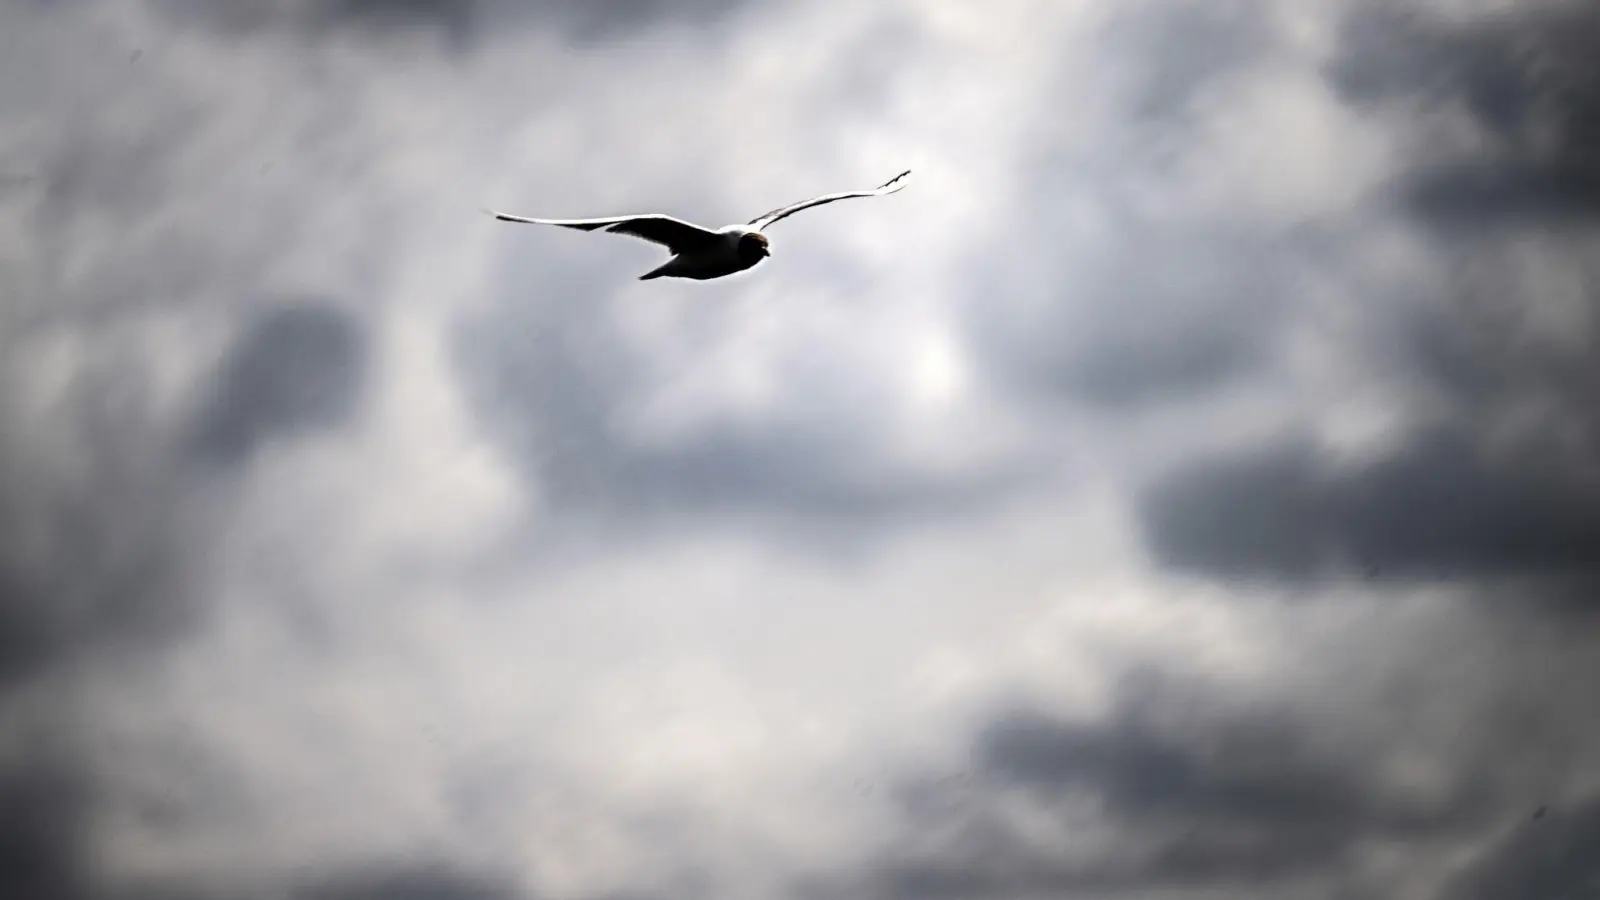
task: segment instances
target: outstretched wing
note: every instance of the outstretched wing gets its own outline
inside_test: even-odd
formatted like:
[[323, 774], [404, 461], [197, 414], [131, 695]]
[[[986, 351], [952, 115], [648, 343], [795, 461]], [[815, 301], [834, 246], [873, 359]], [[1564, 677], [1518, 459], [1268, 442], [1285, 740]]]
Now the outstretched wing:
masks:
[[551, 225], [587, 231], [603, 229], [608, 232], [629, 235], [666, 246], [673, 253], [692, 252], [718, 240], [720, 236], [715, 232], [669, 216], [657, 214], [585, 219], [549, 219], [524, 217], [489, 211], [497, 220], [520, 223]]
[[902, 189], [906, 186], [910, 170], [901, 173], [882, 185], [872, 190], [831, 193], [769, 211], [748, 223], [752, 227], [759, 231], [781, 219], [808, 208], [848, 198], [877, 196], [893, 193]]

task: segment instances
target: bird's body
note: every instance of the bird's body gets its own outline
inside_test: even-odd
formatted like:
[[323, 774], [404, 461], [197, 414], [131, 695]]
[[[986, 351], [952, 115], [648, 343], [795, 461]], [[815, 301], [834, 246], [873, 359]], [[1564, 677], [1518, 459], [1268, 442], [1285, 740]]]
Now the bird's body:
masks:
[[773, 210], [743, 225], [729, 225], [714, 231], [667, 215], [653, 214], [587, 219], [544, 219], [492, 213], [497, 219], [510, 222], [553, 225], [587, 231], [598, 230], [630, 235], [664, 245], [673, 256], [663, 264], [639, 277], [641, 281], [668, 276], [705, 281], [748, 270], [770, 255], [770, 242], [762, 230], [769, 225], [800, 210], [841, 199], [889, 194], [902, 189], [910, 172], [906, 171], [875, 189], [824, 195]]
[[768, 255], [766, 236], [745, 226], [726, 226], [716, 232], [716, 240], [707, 242], [702, 246], [681, 250], [660, 266], [641, 276], [640, 281], [661, 277], [676, 277], [697, 280], [708, 280], [732, 274], [752, 268]]

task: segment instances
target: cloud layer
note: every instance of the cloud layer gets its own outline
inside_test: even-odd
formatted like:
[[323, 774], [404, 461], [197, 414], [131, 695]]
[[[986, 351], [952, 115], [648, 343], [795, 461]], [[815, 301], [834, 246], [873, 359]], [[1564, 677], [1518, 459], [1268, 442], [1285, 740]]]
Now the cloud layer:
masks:
[[[1600, 539], [1595, 296], [1599, 16], [1583, 3], [1252, 4], [1149, 0], [1129, 5], [620, 3], [84, 1], [0, 9], [0, 236], [0, 895], [89, 900], [177, 897], [391, 898], [933, 896], [1557, 897], [1591, 884], [1600, 737], [1585, 689], [1600, 672], [1589, 629]], [[657, 248], [619, 238], [502, 226], [477, 213], [485, 205], [567, 216], [655, 209], [718, 225], [821, 191], [873, 184], [908, 166], [916, 180], [894, 197], [831, 205], [774, 226], [774, 258], [725, 283], [637, 283]]]

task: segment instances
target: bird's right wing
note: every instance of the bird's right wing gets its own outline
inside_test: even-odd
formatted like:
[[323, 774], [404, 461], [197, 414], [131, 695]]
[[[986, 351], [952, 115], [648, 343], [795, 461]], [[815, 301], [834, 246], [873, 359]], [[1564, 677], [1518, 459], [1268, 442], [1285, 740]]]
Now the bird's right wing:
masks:
[[487, 211], [498, 220], [519, 223], [551, 225], [587, 231], [602, 229], [608, 232], [629, 235], [666, 246], [674, 254], [698, 250], [721, 239], [718, 233], [673, 217], [659, 214], [582, 219], [550, 219], [525, 217]]
[[894, 193], [904, 188], [911, 173], [908, 169], [878, 187], [868, 190], [839, 192], [823, 195], [772, 210], [750, 221], [748, 225], [759, 232], [777, 221], [806, 209], [844, 199], [877, 196]]

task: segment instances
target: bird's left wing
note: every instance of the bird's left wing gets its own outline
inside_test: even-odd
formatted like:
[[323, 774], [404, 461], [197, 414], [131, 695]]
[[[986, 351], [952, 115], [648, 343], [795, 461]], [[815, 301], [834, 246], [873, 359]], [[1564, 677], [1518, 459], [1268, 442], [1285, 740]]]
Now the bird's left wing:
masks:
[[520, 223], [551, 225], [587, 231], [603, 229], [609, 232], [629, 235], [666, 246], [674, 254], [698, 250], [720, 239], [716, 232], [673, 217], [659, 214], [582, 219], [551, 219], [526, 217], [490, 211], [485, 211], [499, 220]]
[[759, 231], [781, 219], [808, 208], [848, 198], [878, 196], [893, 193], [904, 188], [911, 173], [908, 169], [876, 188], [870, 190], [832, 193], [816, 197], [767, 212], [747, 224]]

